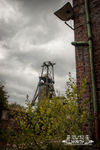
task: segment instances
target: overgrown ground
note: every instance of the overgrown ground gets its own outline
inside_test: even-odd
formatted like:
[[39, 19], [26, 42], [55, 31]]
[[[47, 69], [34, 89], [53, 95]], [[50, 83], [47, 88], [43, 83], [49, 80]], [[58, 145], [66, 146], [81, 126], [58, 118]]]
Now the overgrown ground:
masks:
[[[58, 92], [58, 97], [54, 97], [51, 99], [45, 97], [39, 101], [35, 110], [31, 106], [31, 104], [29, 100], [29, 96], [27, 96], [26, 102], [27, 106], [27, 110], [19, 107], [16, 114], [15, 111], [12, 111], [12, 115], [14, 119], [16, 128], [9, 126], [5, 130], [2, 125], [0, 128], [1, 135], [0, 133], [0, 147], [12, 147], [18, 149], [39, 150], [43, 149], [52, 150], [56, 149], [59, 150], [67, 149], [68, 150], [77, 150], [81, 147], [77, 146], [70, 146], [66, 145], [66, 147], [61, 141], [65, 139], [66, 139], [67, 135], [81, 135], [84, 133], [81, 129], [82, 125], [89, 124], [89, 120], [91, 117], [89, 112], [89, 108], [88, 106], [90, 102], [90, 100], [86, 99], [84, 101], [80, 106], [78, 102], [83, 97], [86, 91], [86, 88], [87, 78], [83, 79], [82, 83], [81, 84], [80, 89], [78, 92], [75, 80], [72, 78], [70, 72], [69, 74], [69, 80], [66, 84], [66, 98], [63, 102], [63, 96], [61, 96]], [[88, 147], [83, 147], [83, 149], [88, 149]]]

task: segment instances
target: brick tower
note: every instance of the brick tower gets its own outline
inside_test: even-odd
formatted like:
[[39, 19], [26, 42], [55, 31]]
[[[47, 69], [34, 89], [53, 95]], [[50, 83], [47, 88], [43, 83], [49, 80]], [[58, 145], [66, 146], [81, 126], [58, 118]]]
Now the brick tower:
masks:
[[[90, 105], [90, 111], [96, 116], [100, 115], [100, 1], [98, 0], [73, 0], [74, 20], [74, 31], [75, 41], [71, 44], [75, 46], [76, 67], [77, 86], [79, 87], [81, 83], [81, 81], [84, 77], [85, 75], [88, 76], [87, 91], [86, 95], [84, 96], [92, 100], [92, 102]], [[99, 135], [100, 133], [98, 133], [100, 130], [100, 121], [97, 120], [97, 118], [94, 122], [94, 132], [96, 133], [93, 133], [93, 126], [92, 129], [91, 134], [92, 136], [95, 135], [94, 138], [99, 139]], [[90, 130], [89, 128], [89, 132], [90, 134]], [[83, 101], [84, 99], [80, 100]]]

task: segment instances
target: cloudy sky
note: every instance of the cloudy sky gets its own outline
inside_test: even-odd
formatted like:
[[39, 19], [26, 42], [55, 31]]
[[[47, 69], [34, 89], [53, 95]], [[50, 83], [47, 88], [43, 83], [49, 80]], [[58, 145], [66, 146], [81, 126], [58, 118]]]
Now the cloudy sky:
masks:
[[[26, 95], [29, 95], [30, 100], [32, 100], [35, 90], [39, 80], [39, 76], [41, 72], [41, 66], [44, 61], [50, 61], [57, 64], [54, 67], [55, 87], [55, 91], [56, 89], [60, 90], [60, 93], [65, 95], [65, 86], [68, 79], [68, 72], [71, 72], [74, 79], [76, 74], [75, 71], [75, 50], [71, 43], [74, 39], [74, 34], [73, 30], [68, 27], [64, 22], [57, 18], [53, 13], [59, 9], [68, 2], [68, 0], [0, 0], [0, 80], [4, 85], [10, 96], [9, 101], [11, 103], [16, 102], [23, 105], [25, 104]], [[73, 21], [69, 21], [69, 24], [73, 25]]]

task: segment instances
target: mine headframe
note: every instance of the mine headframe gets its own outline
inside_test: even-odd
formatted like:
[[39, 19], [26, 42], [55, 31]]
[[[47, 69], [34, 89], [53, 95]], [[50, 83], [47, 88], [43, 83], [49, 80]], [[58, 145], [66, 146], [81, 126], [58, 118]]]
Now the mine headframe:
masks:
[[55, 81], [54, 83], [54, 67], [55, 63], [51, 63], [50, 61], [43, 62], [43, 65], [40, 67], [42, 67], [42, 71], [40, 76], [39, 78], [39, 82], [36, 89], [33, 99], [31, 104], [32, 106], [38, 97], [38, 101], [44, 97], [42, 96], [48, 97], [49, 95], [49, 98], [52, 98], [52, 96], [56, 96], [55, 94], [54, 85]]

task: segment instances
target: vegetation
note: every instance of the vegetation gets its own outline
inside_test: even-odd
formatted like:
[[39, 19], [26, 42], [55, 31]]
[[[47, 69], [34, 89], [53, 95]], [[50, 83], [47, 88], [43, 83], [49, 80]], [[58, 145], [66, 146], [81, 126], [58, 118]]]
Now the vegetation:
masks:
[[0, 111], [3, 109], [8, 107], [8, 97], [9, 99], [8, 93], [5, 89], [4, 85], [2, 85], [1, 81], [0, 84]]
[[81, 130], [80, 129], [79, 124], [83, 124], [87, 123], [89, 115], [88, 110], [87, 103], [89, 103], [90, 102], [86, 99], [83, 104], [79, 106], [77, 100], [78, 98], [82, 98], [85, 92], [86, 88], [86, 86], [87, 78], [83, 80], [80, 89], [80, 91], [77, 91], [76, 81], [72, 78], [70, 72], [69, 74], [69, 80], [66, 84], [66, 98], [63, 103], [63, 97], [59, 96], [59, 98], [55, 97], [51, 98], [53, 99], [45, 98], [45, 97], [39, 101], [37, 106], [35, 110], [31, 107], [31, 104], [29, 100], [29, 96], [27, 96], [27, 98], [26, 103], [28, 107], [27, 112], [26, 114], [22, 114], [19, 109], [17, 116], [16, 116], [14, 112], [13, 113], [16, 119], [16, 124], [18, 125], [19, 129], [17, 132], [12, 129], [9, 127], [7, 132], [6, 135], [6, 143], [7, 141], [9, 147], [11, 146], [20, 148], [22, 147], [28, 149], [34, 150], [47, 149], [52, 149], [50, 150], [56, 149], [60, 150], [61, 149], [69, 149], [71, 150], [78, 149], [78, 147], [73, 146], [64, 146], [61, 141], [65, 139], [67, 135], [78, 135], [83, 134]]
[[0, 122], [1, 124], [1, 120], [2, 110], [8, 108], [8, 100], [9, 98], [8, 93], [5, 89], [4, 85], [2, 85], [1, 81], [0, 84]]
[[20, 109], [21, 111], [25, 111], [27, 109], [25, 107], [21, 105], [16, 103], [15, 101], [14, 103], [8, 104], [9, 109], [16, 109], [14, 110]]

